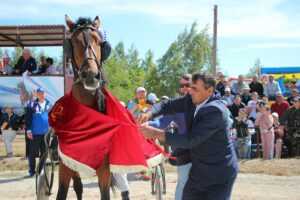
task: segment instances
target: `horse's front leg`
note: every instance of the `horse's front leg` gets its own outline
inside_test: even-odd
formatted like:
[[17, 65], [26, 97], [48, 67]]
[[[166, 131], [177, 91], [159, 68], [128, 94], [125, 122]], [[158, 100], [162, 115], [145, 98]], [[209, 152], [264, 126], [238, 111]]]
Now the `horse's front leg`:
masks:
[[59, 165], [59, 186], [57, 195], [56, 200], [65, 200], [67, 199], [67, 195], [70, 181], [72, 176], [73, 176], [73, 172], [61, 162]]
[[102, 166], [97, 170], [98, 182], [100, 190], [101, 196], [101, 200], [110, 200], [110, 191], [111, 177], [108, 160], [108, 156], [105, 156], [105, 158]]

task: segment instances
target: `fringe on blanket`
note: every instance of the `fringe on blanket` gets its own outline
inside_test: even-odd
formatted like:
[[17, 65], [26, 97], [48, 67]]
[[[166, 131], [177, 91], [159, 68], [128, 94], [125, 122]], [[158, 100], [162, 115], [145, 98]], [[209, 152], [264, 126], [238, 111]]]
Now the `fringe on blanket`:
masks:
[[66, 166], [72, 170], [77, 172], [79, 173], [81, 177], [89, 177], [96, 176], [96, 170], [95, 170], [87, 165], [81, 163], [69, 157], [61, 152], [59, 148], [58, 149], [59, 155], [61, 159], [61, 160]]
[[[110, 164], [110, 171], [113, 173], [135, 173], [145, 171], [149, 168], [155, 167], [164, 161], [164, 156], [163, 154], [159, 154], [147, 160], [147, 162], [148, 168], [142, 165], [129, 165], [131, 166], [125, 165], [120, 165]], [[89, 177], [96, 176], [96, 170], [95, 170], [87, 165], [81, 163], [69, 157], [61, 152], [59, 148], [58, 149], [59, 155], [61, 159], [62, 162], [69, 168], [79, 173], [81, 177]]]

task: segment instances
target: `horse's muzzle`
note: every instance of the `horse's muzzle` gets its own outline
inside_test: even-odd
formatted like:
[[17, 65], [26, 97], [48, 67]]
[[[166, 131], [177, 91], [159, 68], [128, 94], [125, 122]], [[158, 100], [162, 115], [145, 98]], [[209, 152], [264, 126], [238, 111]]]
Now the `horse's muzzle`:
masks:
[[91, 71], [83, 71], [79, 74], [80, 78], [80, 79], [83, 85], [86, 90], [93, 91], [97, 90], [100, 86], [100, 81], [101, 75], [100, 77], [100, 72], [95, 73]]

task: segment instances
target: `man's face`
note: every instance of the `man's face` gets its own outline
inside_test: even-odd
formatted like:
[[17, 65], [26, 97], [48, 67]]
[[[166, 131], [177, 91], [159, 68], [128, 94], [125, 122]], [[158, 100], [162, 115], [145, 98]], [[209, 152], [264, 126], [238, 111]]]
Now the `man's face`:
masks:
[[181, 78], [179, 82], [180, 86], [179, 91], [180, 95], [185, 95], [189, 92], [190, 88], [190, 83], [189, 81], [182, 78], [182, 80]]
[[250, 94], [250, 90], [248, 89], [243, 89], [242, 92], [243, 95], [249, 95]]
[[269, 81], [272, 82], [273, 82], [274, 78], [273, 76], [269, 76]]
[[43, 101], [45, 98], [45, 93], [43, 92], [37, 92], [36, 95], [38, 99]]
[[22, 55], [25, 60], [28, 60], [30, 57], [30, 51], [27, 49], [24, 50]]
[[225, 76], [221, 75], [219, 79], [220, 79], [221, 82], [224, 82], [225, 80]]
[[296, 91], [292, 91], [292, 96], [294, 97], [298, 96], [298, 92]]
[[234, 102], [236, 105], [240, 105], [241, 101], [241, 98], [240, 97], [236, 97], [234, 100]]
[[283, 100], [283, 96], [276, 96], [276, 102], [278, 103], [282, 103], [284, 99]]
[[257, 100], [258, 99], [258, 95], [255, 93], [254, 92], [251, 96], [252, 101], [253, 100]]
[[41, 61], [41, 65], [47, 65], [46, 59], [45, 58], [41, 58], [40, 63]]
[[6, 113], [11, 114], [13, 112], [12, 108], [8, 107], [5, 109], [5, 111]]
[[241, 75], [239, 75], [238, 78], [238, 82], [242, 83], [244, 81], [244, 77]]
[[193, 103], [197, 105], [201, 103], [205, 100], [212, 95], [213, 91], [213, 88], [205, 88], [205, 85], [203, 81], [201, 80], [197, 80], [196, 82], [192, 83], [190, 91], [190, 94], [192, 98]]
[[146, 92], [144, 91], [140, 91], [136, 93], [136, 98], [140, 100], [143, 99], [147, 98], [146, 97]]
[[10, 60], [9, 58], [3, 58], [3, 65], [5, 66], [9, 64]]
[[257, 77], [255, 76], [253, 76], [252, 80], [254, 81], [252, 82], [257, 82]]

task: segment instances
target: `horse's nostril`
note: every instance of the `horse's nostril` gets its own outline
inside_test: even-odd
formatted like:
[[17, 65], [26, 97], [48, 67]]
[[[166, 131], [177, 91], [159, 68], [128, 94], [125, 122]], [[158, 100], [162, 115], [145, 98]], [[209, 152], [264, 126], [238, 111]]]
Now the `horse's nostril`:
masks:
[[88, 72], [84, 71], [81, 73], [81, 77], [83, 78], [87, 78], [88, 74]]
[[95, 76], [96, 79], [100, 79], [100, 72], [98, 72]]

